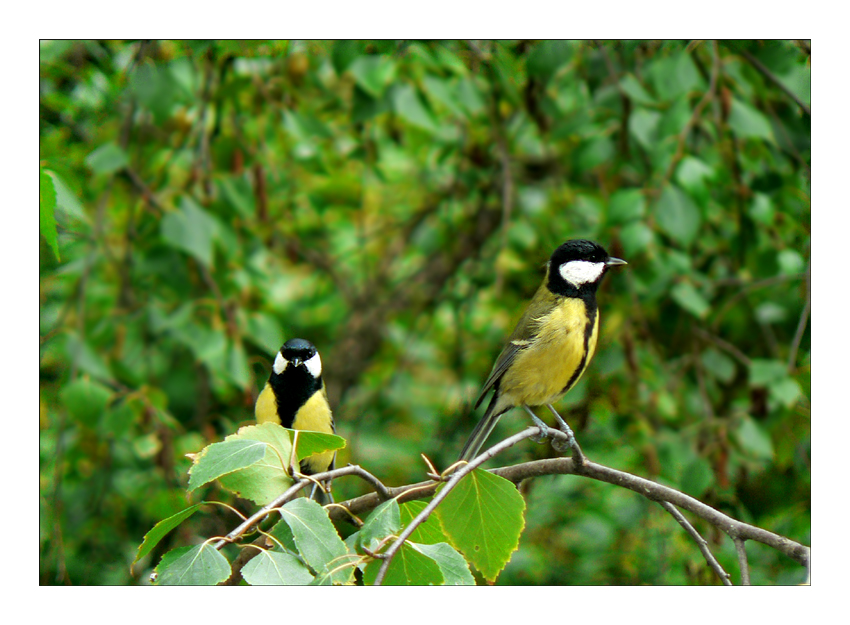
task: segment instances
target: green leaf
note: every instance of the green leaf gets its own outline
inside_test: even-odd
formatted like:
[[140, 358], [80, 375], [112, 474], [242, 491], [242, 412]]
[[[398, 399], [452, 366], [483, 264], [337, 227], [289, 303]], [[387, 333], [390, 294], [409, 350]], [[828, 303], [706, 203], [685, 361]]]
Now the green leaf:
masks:
[[392, 58], [381, 55], [358, 56], [349, 64], [348, 70], [354, 78], [356, 84], [375, 99], [380, 99], [387, 87], [396, 76], [396, 65]]
[[129, 86], [133, 93], [142, 105], [152, 112], [157, 123], [161, 124], [168, 120], [176, 104], [190, 97], [167, 65], [155, 65], [149, 59], [135, 66], [129, 77]]
[[244, 326], [245, 335], [257, 346], [264, 349], [274, 349], [275, 346], [279, 346], [283, 343], [284, 333], [278, 320], [271, 315], [261, 312], [257, 312], [246, 315]]
[[743, 419], [741, 425], [736, 429], [735, 434], [738, 442], [743, 450], [759, 459], [766, 460], [771, 460], [774, 454], [773, 445], [771, 438], [754, 419], [748, 417]]
[[701, 213], [690, 197], [673, 184], [667, 184], [663, 190], [656, 207], [655, 216], [658, 227], [674, 241], [684, 246], [690, 245], [695, 238], [701, 224]]
[[780, 273], [784, 275], [792, 275], [802, 273], [805, 269], [805, 261], [803, 257], [798, 251], [791, 249], [780, 250], [777, 256], [777, 262], [779, 266]]
[[748, 210], [749, 216], [756, 222], [766, 225], [771, 225], [774, 220], [775, 211], [772, 200], [768, 195], [761, 193], [755, 193], [751, 204]]
[[86, 157], [85, 162], [90, 169], [96, 174], [110, 174], [125, 168], [129, 163], [128, 157], [122, 148], [113, 142], [109, 142], [100, 146], [93, 151]]
[[729, 384], [732, 380], [735, 373], [735, 365], [733, 360], [723, 353], [713, 348], [709, 347], [701, 354], [701, 361], [706, 370], [714, 377], [720, 381]]
[[713, 179], [715, 174], [714, 170], [701, 160], [692, 156], [685, 156], [679, 164], [676, 170], [676, 181], [689, 193], [703, 192], [706, 187], [706, 183]]
[[750, 138], [763, 139], [771, 142], [775, 142], [771, 125], [766, 116], [758, 110], [750, 105], [733, 98], [728, 120], [729, 126], [739, 138]]
[[464, 557], [446, 542], [431, 544], [420, 544], [414, 543], [415, 548], [425, 555], [433, 559], [439, 567], [443, 577], [445, 585], [475, 585], [475, 580]]
[[50, 170], [44, 170], [51, 178], [53, 182], [56, 195], [56, 207], [59, 212], [69, 218], [86, 223], [89, 221], [82, 205], [74, 194], [67, 186], [62, 178], [57, 174]]
[[56, 192], [53, 181], [44, 168], [40, 168], [39, 183], [40, 200], [39, 204], [40, 220], [40, 232], [47, 242], [49, 246], [53, 251], [57, 261], [60, 261], [56, 223], [55, 219], [56, 199]]
[[652, 230], [647, 224], [642, 221], [635, 221], [624, 227], [620, 233], [620, 237], [626, 257], [634, 257], [643, 252], [651, 245], [655, 237]]
[[687, 282], [679, 282], [672, 287], [671, 292], [671, 298], [684, 309], [700, 319], [704, 319], [710, 308], [710, 304], [692, 284]]
[[267, 445], [261, 442], [252, 440], [226, 440], [205, 447], [197, 457], [193, 465], [189, 470], [190, 478], [188, 486], [190, 492], [200, 486], [225, 475], [252, 465], [265, 457]]
[[[445, 581], [441, 568], [434, 559], [424, 554], [419, 548], [420, 546], [405, 542], [396, 553], [386, 572], [382, 585], [387, 586], [411, 586], [442, 585]], [[364, 574], [364, 582], [368, 585], [373, 585], [383, 560], [374, 560], [365, 567]]]
[[401, 527], [401, 523], [399, 505], [396, 499], [392, 499], [379, 505], [369, 516], [363, 525], [360, 530], [360, 544], [374, 551], [379, 542], [389, 535], [397, 533]]
[[758, 359], [751, 359], [749, 367], [749, 380], [750, 386], [757, 387], [766, 387], [773, 382], [783, 379], [787, 376], [786, 364], [778, 360]]
[[779, 323], [785, 320], [788, 316], [788, 312], [785, 307], [777, 303], [768, 301], [758, 305], [755, 310], [755, 316], [761, 324]]
[[363, 45], [359, 42], [355, 40], [338, 40], [334, 42], [331, 53], [331, 61], [335, 71], [339, 75], [345, 72], [354, 60], [358, 58], [362, 52]]
[[228, 345], [227, 365], [227, 371], [232, 382], [239, 388], [245, 388], [251, 383], [251, 374], [246, 353], [243, 344], [234, 342]]
[[165, 242], [175, 248], [189, 254], [209, 268], [213, 267], [213, 245], [217, 232], [217, 225], [214, 219], [203, 209], [187, 196], [182, 199], [180, 210], [167, 213], [163, 218], [160, 225], [160, 234]]
[[470, 116], [474, 116], [483, 111], [485, 107], [485, 101], [477, 84], [471, 75], [460, 80], [458, 84], [458, 98], [460, 103]]
[[334, 528], [325, 509], [314, 501], [306, 498], [300, 498], [289, 502], [279, 509], [282, 519], [290, 528], [299, 552], [306, 562], [317, 574], [317, 581], [325, 583], [346, 584], [352, 579], [354, 558], [350, 554]]
[[626, 74], [620, 81], [620, 86], [627, 95], [638, 104], [649, 105], [656, 103], [654, 99], [637, 79], [633, 74]]
[[705, 458], [699, 457], [695, 457], [683, 470], [680, 485], [682, 491], [692, 496], [697, 498], [701, 497], [704, 493], [714, 482], [714, 475], [710, 464]]
[[298, 550], [292, 531], [287, 523], [280, 521], [273, 526], [269, 532], [270, 536], [282, 545], [283, 549], [291, 553], [298, 553]]
[[626, 188], [617, 191], [612, 194], [609, 201], [608, 216], [608, 220], [611, 225], [624, 224], [644, 217], [646, 209], [646, 203], [644, 195], [640, 190], [633, 188]]
[[104, 358], [86, 341], [81, 340], [79, 336], [75, 334], [71, 334], [68, 338], [66, 345], [67, 354], [69, 359], [84, 372], [95, 378], [106, 380], [111, 380], [113, 376]]
[[263, 550], [243, 567], [241, 573], [246, 582], [252, 586], [267, 585], [306, 585], [313, 581], [314, 577], [300, 559], [292, 554], [279, 551]]
[[339, 450], [345, 447], [346, 443], [345, 439], [337, 435], [303, 430], [288, 430], [294, 441], [297, 433], [297, 446], [296, 455], [298, 462], [313, 455], [329, 451]]
[[224, 197], [231, 206], [235, 209], [237, 214], [243, 217], [250, 218], [255, 215], [255, 205], [254, 194], [250, 184], [246, 178], [242, 177], [224, 177], [217, 182]]
[[293, 484], [289, 474], [289, 465], [292, 454], [291, 438], [292, 432], [275, 423], [264, 423], [240, 428], [237, 433], [226, 438], [225, 442], [241, 441], [251, 443], [266, 445], [265, 452], [259, 459], [243, 468], [239, 468], [218, 478], [221, 485], [225, 488], [244, 498], [249, 499], [260, 505], [267, 505]]
[[615, 149], [613, 141], [607, 137], [596, 137], [582, 144], [576, 152], [576, 165], [580, 171], [587, 171], [595, 168], [603, 164], [611, 162], [615, 154]]
[[572, 43], [565, 40], [545, 40], [537, 44], [528, 56], [526, 62], [528, 75], [540, 79], [543, 84], [547, 83], [558, 70], [569, 62], [572, 52]]
[[770, 384], [768, 388], [770, 399], [777, 402], [786, 408], [792, 407], [803, 394], [800, 384], [794, 379], [790, 377], [786, 377]]
[[90, 380], [87, 376], [72, 381], [64, 386], [60, 392], [60, 397], [72, 419], [93, 429], [104, 414], [107, 406], [113, 395], [112, 390], [96, 381]]
[[224, 556], [209, 543], [205, 543], [193, 547], [189, 546], [175, 549], [167, 553], [156, 568], [158, 585], [216, 585], [228, 579], [231, 573], [230, 565]]
[[[413, 531], [409, 538], [411, 542], [423, 544], [434, 544], [448, 541], [435, 515], [431, 515]], [[419, 500], [415, 500], [404, 503], [400, 505], [400, 518], [402, 527], [407, 527], [414, 518], [427, 506], [427, 502]]]
[[375, 98], [359, 87], [355, 85], [352, 96], [352, 121], [355, 123], [364, 122], [385, 112], [390, 109], [390, 104], [387, 97]]
[[399, 84], [394, 87], [391, 94], [391, 100], [393, 104], [393, 108], [399, 116], [411, 124], [429, 132], [436, 132], [437, 126], [430, 111], [426, 108], [414, 86], [407, 84]]
[[658, 141], [657, 134], [657, 129], [661, 118], [661, 114], [655, 111], [640, 108], [629, 117], [629, 132], [638, 142], [644, 149], [650, 152], [654, 150]]
[[156, 545], [171, 531], [178, 526], [185, 520], [193, 515], [203, 505], [207, 504], [207, 502], [200, 502], [181, 511], [159, 522], [145, 535], [142, 543], [139, 547], [133, 565], [146, 555], [151, 552]]
[[667, 57], [663, 57], [650, 63], [646, 73], [660, 98], [664, 100], [673, 100], [684, 96], [689, 92], [698, 88], [701, 82], [700, 75], [689, 54], [684, 50]]
[[458, 484], [435, 511], [442, 527], [452, 546], [461, 551], [476, 567], [488, 581], [494, 582], [519, 544], [519, 538], [525, 523], [524, 519], [525, 501], [511, 482], [481, 469], [476, 469]]
[[423, 84], [426, 94], [433, 100], [435, 100], [447, 108], [454, 115], [461, 118], [466, 118], [467, 112], [459, 104], [457, 95], [454, 88], [452, 88], [447, 80], [430, 75], [423, 76]]

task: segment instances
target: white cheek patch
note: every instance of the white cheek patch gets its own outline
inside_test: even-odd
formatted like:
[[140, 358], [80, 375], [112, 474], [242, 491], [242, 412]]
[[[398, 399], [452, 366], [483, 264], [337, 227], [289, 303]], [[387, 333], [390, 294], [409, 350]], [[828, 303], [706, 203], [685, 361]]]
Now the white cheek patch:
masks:
[[584, 284], [596, 281], [602, 274], [605, 268], [605, 263], [601, 262], [594, 262], [579, 260], [574, 260], [562, 264], [559, 268], [559, 273], [566, 282], [578, 288]]
[[320, 378], [322, 371], [321, 359], [317, 351], [317, 353], [305, 362], [305, 366], [314, 378]]
[[276, 374], [280, 375], [285, 370], [289, 363], [287, 359], [283, 357], [282, 353], [279, 351], [276, 357], [273, 365], [273, 369]]

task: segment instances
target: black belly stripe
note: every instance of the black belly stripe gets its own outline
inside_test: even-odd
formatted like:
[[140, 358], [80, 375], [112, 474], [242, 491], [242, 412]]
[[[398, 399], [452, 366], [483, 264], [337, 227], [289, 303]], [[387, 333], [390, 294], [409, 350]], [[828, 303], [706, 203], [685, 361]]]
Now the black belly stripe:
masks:
[[587, 316], [587, 321], [584, 332], [582, 357], [578, 366], [560, 393], [565, 394], [573, 387], [580, 377], [588, 364], [589, 343], [593, 333], [597, 312], [597, 308], [595, 298], [590, 301], [584, 299]]

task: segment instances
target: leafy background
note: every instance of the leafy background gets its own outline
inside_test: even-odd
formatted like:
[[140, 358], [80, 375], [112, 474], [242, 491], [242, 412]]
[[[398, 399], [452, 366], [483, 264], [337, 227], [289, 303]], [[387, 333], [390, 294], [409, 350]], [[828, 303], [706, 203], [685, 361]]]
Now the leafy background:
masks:
[[[40, 43], [41, 248], [40, 253], [40, 581], [44, 584], [139, 584], [166, 550], [227, 532], [239, 521], [225, 511], [196, 514], [130, 574], [134, 552], [152, 524], [186, 507], [187, 454], [223, 438], [248, 421], [274, 352], [287, 337], [306, 337], [320, 347], [339, 432], [349, 443], [339, 462], [357, 462], [392, 486], [423, 480], [422, 452], [441, 468], [451, 464], [478, 417], [470, 408], [503, 342], [541, 278], [550, 251], [567, 238], [593, 238], [630, 265], [608, 277], [599, 294], [602, 324], [599, 352], [581, 383], [559, 404], [591, 460], [667, 483], [741, 519], [810, 545], [810, 47], [808, 41], [519, 41], [69, 41]], [[498, 581], [504, 584], [716, 584], [691, 540], [660, 508], [615, 487], [564, 476], [523, 484], [529, 510], [521, 546]], [[753, 583], [799, 583], [802, 569], [766, 547], [749, 543]], [[736, 570], [733, 545], [699, 523], [727, 570]], [[515, 448], [501, 463], [516, 462], [553, 453], [543, 445]], [[527, 425], [521, 414], [508, 414], [494, 435], [505, 435]], [[362, 494], [362, 483], [339, 481], [336, 499]], [[191, 500], [229, 498], [212, 486]]]

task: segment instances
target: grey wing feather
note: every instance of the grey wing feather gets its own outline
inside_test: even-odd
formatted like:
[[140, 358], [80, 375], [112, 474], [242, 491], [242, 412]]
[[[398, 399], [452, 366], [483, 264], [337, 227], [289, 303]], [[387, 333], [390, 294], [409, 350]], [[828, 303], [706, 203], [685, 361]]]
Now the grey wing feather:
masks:
[[500, 354], [489, 377], [488, 377], [483, 386], [474, 408], [477, 409], [481, 403], [484, 397], [493, 387], [512, 363], [520, 349], [524, 347], [525, 341], [511, 341], [505, 347]]

